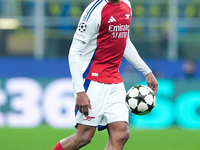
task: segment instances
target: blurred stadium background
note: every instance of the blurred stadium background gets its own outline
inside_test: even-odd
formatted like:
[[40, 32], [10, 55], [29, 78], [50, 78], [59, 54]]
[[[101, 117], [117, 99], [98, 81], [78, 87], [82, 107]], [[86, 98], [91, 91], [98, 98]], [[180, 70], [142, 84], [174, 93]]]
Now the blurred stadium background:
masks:
[[[73, 131], [74, 108], [73, 91], [67, 58], [72, 39], [81, 14], [85, 7], [93, 0], [0, 0], [0, 145], [0, 149], [7, 150], [13, 149], [18, 150], [27, 149], [24, 147], [31, 147], [33, 149], [51, 149], [56, 142]], [[125, 149], [134, 149], [143, 150], [149, 148], [153, 142], [154, 149], [179, 150], [200, 150], [199, 140], [200, 124], [200, 0], [130, 0], [133, 10], [133, 14], [130, 37], [141, 56], [151, 68], [158, 79], [159, 83], [159, 91], [157, 95], [157, 103], [155, 109], [149, 114], [145, 116], [137, 116], [130, 114], [130, 129], [133, 133], [133, 143], [129, 142]], [[144, 77], [125, 60], [123, 59], [120, 71], [124, 79], [125, 85], [127, 90], [131, 87], [137, 84], [145, 84]], [[93, 145], [97, 143], [101, 146], [101, 141], [104, 134], [100, 133]], [[142, 146], [143, 138], [147, 143], [147, 147]], [[10, 144], [12, 138], [17, 142]], [[160, 147], [155, 141], [159, 139]], [[95, 149], [90, 146], [85, 149]], [[188, 136], [191, 140], [186, 140]], [[44, 136], [48, 134], [52, 136]]]

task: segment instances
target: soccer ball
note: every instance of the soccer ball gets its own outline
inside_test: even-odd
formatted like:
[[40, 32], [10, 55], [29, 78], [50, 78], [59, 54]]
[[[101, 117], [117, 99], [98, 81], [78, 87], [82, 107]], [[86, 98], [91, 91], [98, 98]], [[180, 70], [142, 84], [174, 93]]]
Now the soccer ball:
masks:
[[130, 111], [131, 112], [137, 115], [143, 115], [147, 114], [152, 111], [156, 103], [156, 97], [152, 89], [147, 86], [143, 85], [138, 85], [131, 88], [130, 89], [127, 93], [125, 102], [127, 106]]

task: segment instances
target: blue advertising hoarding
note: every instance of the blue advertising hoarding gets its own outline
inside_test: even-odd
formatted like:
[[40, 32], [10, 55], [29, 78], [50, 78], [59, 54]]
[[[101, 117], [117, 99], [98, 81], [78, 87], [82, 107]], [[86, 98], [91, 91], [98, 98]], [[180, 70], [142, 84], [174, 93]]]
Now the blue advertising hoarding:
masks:
[[[0, 59], [0, 127], [8, 126], [9, 127], [35, 127], [44, 123], [55, 128], [73, 128], [74, 112], [74, 105], [75, 105], [72, 85], [68, 62], [67, 59], [52, 59], [44, 60], [22, 59]], [[181, 67], [184, 61], [170, 62], [161, 60], [160, 63], [158, 60], [154, 61], [146, 60], [147, 64], [151, 67], [153, 71], [159, 71], [158, 78], [159, 86], [159, 90], [156, 96], [157, 100], [156, 106], [150, 114], [143, 116], [137, 116], [130, 113], [130, 125], [136, 128], [159, 129], [163, 129], [175, 125], [188, 129], [200, 129], [200, 87], [199, 85], [200, 81], [198, 71], [193, 79], [183, 79]], [[130, 72], [129, 64], [125, 61], [123, 61], [120, 71], [124, 79], [125, 86], [127, 90], [131, 87], [137, 84], [146, 84], [142, 75], [136, 71], [132, 70]]]

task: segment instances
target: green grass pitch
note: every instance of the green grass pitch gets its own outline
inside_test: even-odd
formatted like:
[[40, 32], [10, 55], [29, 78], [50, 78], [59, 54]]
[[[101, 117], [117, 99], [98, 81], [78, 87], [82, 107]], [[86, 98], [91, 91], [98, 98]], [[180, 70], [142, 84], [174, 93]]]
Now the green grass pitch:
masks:
[[[123, 150], [200, 150], [200, 130], [186, 130], [175, 127], [173, 129], [172, 127], [164, 130], [138, 130], [130, 127], [130, 131], [131, 135], [129, 140]], [[46, 126], [40, 126], [40, 127], [28, 129], [14, 128], [0, 128], [0, 149], [3, 150], [51, 150], [58, 141], [65, 137], [71, 135], [76, 131], [73, 129], [56, 129]], [[91, 143], [81, 150], [104, 150], [108, 138], [107, 131], [96, 132], [93, 139]]]

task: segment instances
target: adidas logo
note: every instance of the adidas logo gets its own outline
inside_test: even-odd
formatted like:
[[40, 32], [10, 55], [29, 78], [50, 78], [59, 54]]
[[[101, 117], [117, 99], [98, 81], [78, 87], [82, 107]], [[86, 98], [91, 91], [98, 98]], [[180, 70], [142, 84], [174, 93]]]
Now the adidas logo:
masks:
[[108, 23], [115, 22], [116, 22], [116, 19], [112, 16], [111, 16], [108, 22]]

